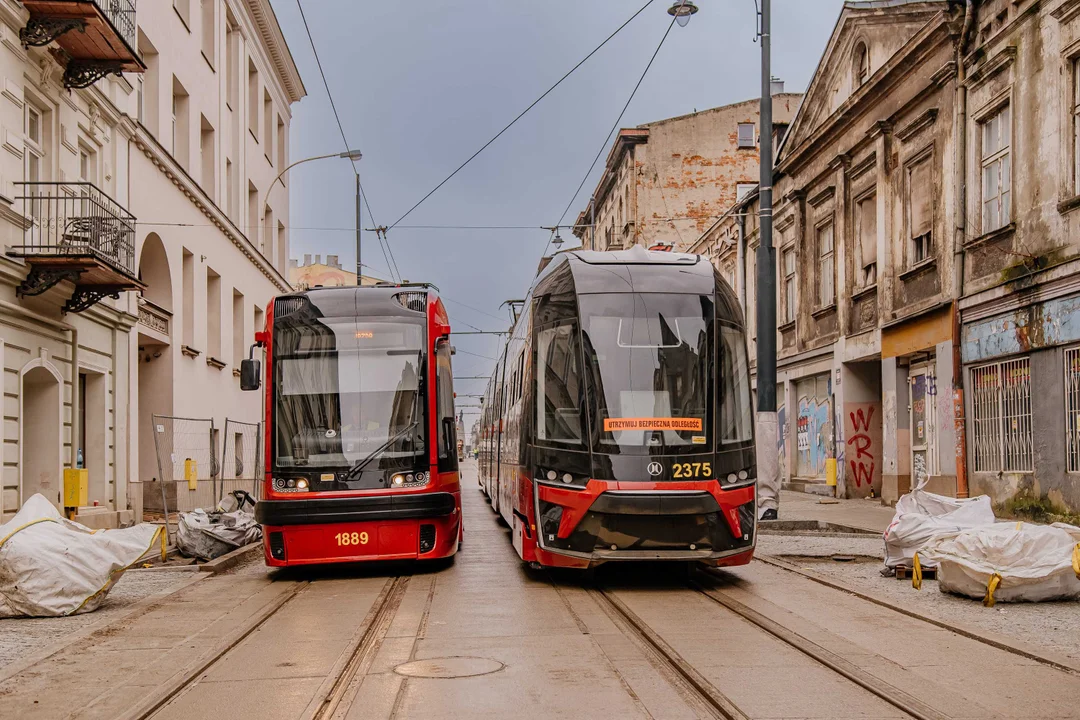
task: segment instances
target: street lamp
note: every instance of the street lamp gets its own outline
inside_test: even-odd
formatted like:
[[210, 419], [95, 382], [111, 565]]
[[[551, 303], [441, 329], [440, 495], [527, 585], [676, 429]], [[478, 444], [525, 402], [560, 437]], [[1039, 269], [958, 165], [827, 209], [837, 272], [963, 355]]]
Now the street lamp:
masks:
[[689, 0], [677, 0], [668, 10], [668, 14], [673, 16], [680, 27], [685, 27], [690, 20], [691, 16], [697, 13], [699, 9], [694, 3]]
[[[355, 199], [356, 205], [356, 268], [357, 286], [362, 285], [361, 262], [361, 194], [359, 173], [355, 173], [356, 183]], [[276, 176], [269, 189], [273, 189], [274, 185], [281, 179], [287, 171], [298, 165], [312, 161], [333, 158], [347, 159], [354, 163], [362, 158], [361, 151], [353, 149], [340, 153], [323, 155], [306, 158], [293, 162], [285, 168]]]
[[[757, 335], [756, 354], [757, 391], [756, 402], [758, 496], [763, 519], [776, 519], [779, 498], [779, 459], [775, 450], [778, 446], [776, 387], [776, 340], [777, 328], [776, 287], [776, 260], [772, 237], [773, 223], [773, 117], [771, 55], [771, 0], [755, 0], [759, 25], [757, 36], [761, 43], [761, 89], [759, 119], [759, 159], [760, 169], [759, 192], [759, 243], [757, 251]], [[698, 10], [690, 0], [677, 0], [667, 11], [684, 27]]]

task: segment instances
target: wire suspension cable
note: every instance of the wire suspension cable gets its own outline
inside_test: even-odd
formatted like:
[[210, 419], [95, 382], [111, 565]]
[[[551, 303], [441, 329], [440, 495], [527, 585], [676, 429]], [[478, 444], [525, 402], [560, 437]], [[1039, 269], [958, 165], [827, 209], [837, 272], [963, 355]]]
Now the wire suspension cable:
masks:
[[436, 192], [507, 131], [594, 55], [656, 0], [648, 0], [644, 5], [605, 39], [595, 48], [519, 114], [510, 122], [437, 185], [417, 202], [403, 215], [387, 229], [393, 229]]
[[[627, 110], [671, 31], [677, 18], [673, 17], [668, 27], [638, 80], [611, 130], [607, 135], [597, 154], [570, 201], [556, 224], [561, 225], [567, 214], [575, 203], [577, 198], [607, 146], [611, 138], [618, 129]], [[546, 255], [551, 239], [545, 247], [543, 255]]]

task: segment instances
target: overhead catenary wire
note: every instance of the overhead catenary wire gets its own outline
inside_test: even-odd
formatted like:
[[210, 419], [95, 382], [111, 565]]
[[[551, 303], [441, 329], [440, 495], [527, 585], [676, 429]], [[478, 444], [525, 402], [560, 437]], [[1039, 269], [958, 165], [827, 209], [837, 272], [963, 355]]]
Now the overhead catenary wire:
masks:
[[438, 184], [418, 201], [396, 221], [390, 225], [388, 229], [393, 229], [450, 180], [521, 119], [572, 74], [583, 65], [656, 0], [647, 0], [647, 2], [588, 54], [504, 127]]
[[[664, 34], [656, 48], [623, 107], [611, 130], [610, 130], [570, 201], [560, 216], [556, 226], [560, 226], [574, 204], [577, 198], [607, 146], [612, 137], [618, 129], [626, 112], [642, 83], [652, 66], [659, 52], [670, 33], [677, 18], [673, 16]], [[552, 240], [550, 239], [545, 247], [543, 254], [545, 256]]]

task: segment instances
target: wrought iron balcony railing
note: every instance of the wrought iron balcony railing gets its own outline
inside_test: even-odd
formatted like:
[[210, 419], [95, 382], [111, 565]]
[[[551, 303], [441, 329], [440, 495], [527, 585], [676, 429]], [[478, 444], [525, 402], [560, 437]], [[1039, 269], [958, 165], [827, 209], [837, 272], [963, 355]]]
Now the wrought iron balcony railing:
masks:
[[119, 292], [144, 287], [137, 277], [135, 254], [135, 217], [92, 183], [21, 182], [16, 184], [23, 192], [16, 197], [17, 206], [27, 220], [24, 232], [24, 244], [9, 246], [8, 255], [24, 258], [31, 267], [30, 273], [18, 290], [20, 295], [39, 295], [63, 280], [69, 280], [76, 284], [76, 293], [64, 310], [77, 312], [85, 309], [107, 295], [117, 297]]

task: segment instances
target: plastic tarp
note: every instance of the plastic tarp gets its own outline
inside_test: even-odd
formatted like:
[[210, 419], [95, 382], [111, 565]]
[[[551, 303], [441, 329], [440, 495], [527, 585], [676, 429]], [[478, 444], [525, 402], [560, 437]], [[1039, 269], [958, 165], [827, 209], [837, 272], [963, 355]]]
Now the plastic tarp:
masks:
[[236, 491], [222, 499], [213, 511], [198, 509], [180, 515], [176, 536], [176, 546], [184, 556], [211, 560], [245, 545], [260, 541], [262, 536], [261, 527], [256, 521], [253, 513], [254, 501], [246, 492]]
[[54, 617], [89, 612], [98, 608], [124, 571], [155, 552], [165, 553], [165, 535], [163, 527], [144, 524], [122, 529], [96, 531], [64, 518], [52, 503], [39, 493], [29, 498], [10, 521], [0, 526], [0, 617]]
[[[902, 565], [912, 566], [914, 554], [936, 536], [971, 528], [995, 524], [995, 519], [990, 498], [985, 495], [967, 499], [950, 498], [925, 491], [922, 484], [899, 499], [896, 504], [894, 517], [884, 534], [886, 566], [892, 568]], [[932, 567], [933, 563], [927, 558], [921, 558], [924, 567]]]
[[940, 535], [919, 552], [919, 561], [928, 560], [937, 564], [940, 590], [980, 599], [989, 607], [996, 601], [1017, 602], [1075, 599], [1080, 598], [1080, 527], [1062, 524], [1042, 525], [1020, 523], [1001, 523]]

